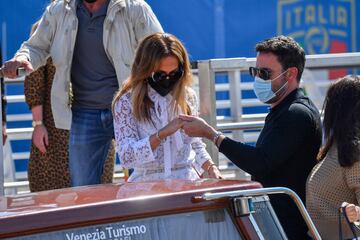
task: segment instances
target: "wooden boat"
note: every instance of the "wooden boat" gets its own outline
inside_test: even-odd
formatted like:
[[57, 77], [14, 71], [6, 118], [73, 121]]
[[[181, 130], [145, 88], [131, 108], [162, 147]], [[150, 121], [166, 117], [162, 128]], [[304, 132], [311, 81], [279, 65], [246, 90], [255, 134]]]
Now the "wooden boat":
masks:
[[123, 240], [152, 239], [242, 239], [286, 239], [284, 232], [261, 185], [256, 182], [241, 180], [226, 180], [202, 179], [197, 181], [175, 180], [169, 180], [156, 182], [98, 185], [64, 189], [4, 197], [0, 198], [0, 238], [17, 239], [42, 239], [91, 240], [100, 239]]

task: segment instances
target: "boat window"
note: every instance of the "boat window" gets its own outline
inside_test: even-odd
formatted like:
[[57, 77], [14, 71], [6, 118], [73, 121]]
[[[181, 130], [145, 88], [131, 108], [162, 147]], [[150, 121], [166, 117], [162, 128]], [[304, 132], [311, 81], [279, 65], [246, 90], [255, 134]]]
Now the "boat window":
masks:
[[273, 209], [267, 196], [257, 197], [253, 198], [253, 205], [254, 211], [251, 215], [250, 219], [253, 223], [253, 226], [259, 229], [263, 238], [266, 239], [287, 239], [285, 234], [277, 217]]

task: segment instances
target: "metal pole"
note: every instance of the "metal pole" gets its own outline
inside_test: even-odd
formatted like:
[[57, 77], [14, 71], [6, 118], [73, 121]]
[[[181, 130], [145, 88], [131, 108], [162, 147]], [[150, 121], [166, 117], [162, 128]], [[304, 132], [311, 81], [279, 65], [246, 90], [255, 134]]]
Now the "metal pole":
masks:
[[245, 122], [227, 123], [218, 123], [217, 125], [217, 129], [221, 131], [225, 131], [242, 130], [255, 130], [262, 129], [264, 126], [264, 121], [249, 121]]
[[288, 188], [282, 187], [274, 187], [270, 188], [266, 188], [254, 189], [234, 191], [217, 193], [206, 193], [202, 195], [202, 199], [207, 200], [213, 200], [221, 198], [231, 197], [254, 196], [258, 196], [274, 194], [286, 194], [291, 197], [291, 198], [296, 204], [301, 214], [313, 236], [317, 240], [321, 240], [321, 236], [320, 236], [305, 207], [298, 195], [295, 192]]
[[[230, 71], [228, 72], [229, 80], [229, 87], [231, 107], [231, 111], [232, 121], [237, 123], [238, 122], [242, 122], [243, 120], [243, 107], [241, 102], [242, 100], [242, 91], [240, 86], [241, 76], [240, 70], [236, 70], [234, 71]], [[236, 130], [232, 132], [233, 139], [242, 142], [244, 142], [244, 131], [242, 130]], [[235, 171], [235, 178], [238, 179], [246, 179], [246, 172], [239, 168], [238, 167]]]
[[[209, 60], [204, 61], [198, 61], [199, 85], [200, 109], [200, 116], [208, 123], [216, 129], [216, 107], [215, 84], [215, 75], [212, 71], [210, 65], [211, 64]], [[218, 151], [215, 145], [209, 141], [205, 140], [207, 146], [207, 150], [212, 158], [212, 159], [217, 166], [219, 166]]]
[[[240, 71], [236, 70], [238, 71], [231, 71], [228, 73], [229, 77], [229, 87], [231, 107], [231, 115], [234, 123], [235, 122], [242, 122], [242, 115], [243, 113], [241, 103], [241, 99], [242, 99], [241, 95], [240, 80], [241, 76]], [[235, 140], [244, 142], [243, 131], [233, 131], [233, 136]]]

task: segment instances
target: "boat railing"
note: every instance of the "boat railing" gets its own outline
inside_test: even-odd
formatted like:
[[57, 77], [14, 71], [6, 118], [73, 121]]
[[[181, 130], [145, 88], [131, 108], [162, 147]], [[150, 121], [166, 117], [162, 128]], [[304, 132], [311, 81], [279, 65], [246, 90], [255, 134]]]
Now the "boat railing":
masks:
[[267, 188], [253, 189], [232, 191], [215, 193], [206, 193], [201, 196], [196, 198], [197, 202], [203, 200], [208, 201], [226, 198], [233, 198], [236, 209], [240, 214], [251, 214], [251, 199], [252, 197], [256, 197], [266, 195], [281, 194], [285, 194], [289, 196], [296, 205], [302, 216], [313, 238], [317, 240], [321, 240], [321, 237], [318, 232], [302, 201], [298, 195], [292, 190], [288, 188], [282, 187], [270, 187], [272, 188]]

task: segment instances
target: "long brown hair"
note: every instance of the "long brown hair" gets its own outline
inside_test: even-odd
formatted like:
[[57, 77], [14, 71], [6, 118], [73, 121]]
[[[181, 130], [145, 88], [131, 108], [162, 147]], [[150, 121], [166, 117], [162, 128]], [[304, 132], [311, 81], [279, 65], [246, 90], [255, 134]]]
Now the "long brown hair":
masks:
[[177, 105], [185, 113], [190, 114], [191, 112], [190, 108], [185, 99], [187, 90], [187, 87], [190, 87], [192, 82], [192, 77], [188, 55], [186, 50], [182, 43], [173, 35], [165, 33], [155, 33], [148, 36], [142, 40], [137, 49], [131, 71], [131, 75], [123, 84], [119, 91], [115, 96], [112, 105], [114, 110], [114, 105], [122, 95], [131, 90], [131, 93], [133, 113], [136, 119], [140, 121], [151, 121], [151, 117], [150, 110], [153, 104], [148, 95], [148, 85], [147, 80], [151, 75], [155, 71], [159, 68], [160, 61], [165, 57], [171, 56], [176, 57], [184, 72], [180, 80], [177, 82], [172, 91], [173, 100], [172, 101], [173, 111], [177, 112]]
[[359, 76], [347, 76], [334, 83], [328, 90], [324, 105], [324, 118], [323, 122], [325, 135], [325, 144], [318, 154], [318, 160], [323, 160], [333, 144], [336, 144], [338, 152], [338, 160], [340, 165], [344, 167], [347, 166], [352, 166], [352, 164], [360, 160], [360, 80]]

